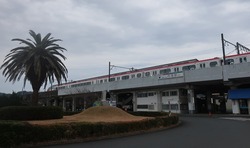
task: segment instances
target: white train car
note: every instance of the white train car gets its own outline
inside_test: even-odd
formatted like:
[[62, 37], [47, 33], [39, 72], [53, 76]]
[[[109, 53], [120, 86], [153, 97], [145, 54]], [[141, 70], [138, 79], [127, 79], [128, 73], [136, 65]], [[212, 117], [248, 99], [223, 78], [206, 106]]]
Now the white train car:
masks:
[[[110, 76], [110, 81], [117, 81], [126, 80], [130, 79], [147, 77], [154, 76], [162, 76], [172, 74], [176, 74], [180, 73], [184, 71], [191, 70], [206, 68], [210, 68], [223, 65], [223, 59], [218, 57], [214, 57], [216, 58], [213, 58], [202, 60], [193, 59], [189, 60], [172, 63], [154, 66], [140, 69], [112, 74]], [[58, 85], [52, 86], [52, 89], [65, 89], [67, 88], [83, 86], [88, 85], [98, 84], [105, 83], [109, 81], [109, 76], [107, 75], [102, 75], [104, 76], [95, 77], [87, 79], [80, 80], [78, 81], [74, 81]], [[243, 54], [226, 56], [226, 63], [227, 65], [243, 63], [246, 62], [250, 62], [250, 53], [245, 53]], [[51, 90], [49, 87], [48, 91]]]

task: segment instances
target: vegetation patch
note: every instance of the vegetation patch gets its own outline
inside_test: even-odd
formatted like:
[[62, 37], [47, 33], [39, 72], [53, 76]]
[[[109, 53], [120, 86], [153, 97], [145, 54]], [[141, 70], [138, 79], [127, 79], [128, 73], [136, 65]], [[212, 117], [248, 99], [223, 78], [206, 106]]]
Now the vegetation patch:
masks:
[[71, 116], [66, 116], [69, 118], [63, 119], [52, 120], [38, 121], [0, 121], [0, 147], [15, 147], [31, 145], [35, 146], [37, 144], [45, 142], [53, 142], [68, 141], [78, 139], [82, 140], [96, 138], [106, 136], [110, 136], [133, 132], [146, 131], [152, 129], [166, 127], [173, 125], [178, 123], [178, 116], [168, 116], [148, 117], [134, 116], [118, 108], [112, 107], [93, 107], [82, 112]]
[[61, 107], [47, 106], [49, 107], [35, 106], [10, 106], [8, 107], [4, 107], [0, 108], [0, 120], [39, 120], [54, 119], [58, 119], [63, 117], [63, 112]]
[[131, 114], [137, 116], [153, 117], [167, 116], [170, 114], [166, 112], [149, 112], [143, 111], [139, 111], [137, 112], [128, 112]]

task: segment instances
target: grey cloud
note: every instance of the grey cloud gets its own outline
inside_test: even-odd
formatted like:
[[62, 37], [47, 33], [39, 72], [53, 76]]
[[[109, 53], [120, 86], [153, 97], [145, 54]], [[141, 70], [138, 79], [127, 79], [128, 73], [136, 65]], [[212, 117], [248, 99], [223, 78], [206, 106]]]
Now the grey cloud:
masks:
[[[236, 1], [232, 0], [223, 1], [213, 0], [206, 1], [202, 0], [177, 0], [173, 1], [167, 0], [126, 0], [122, 1], [112, 0], [45, 0], [41, 1], [25, 0], [0, 0], [0, 43], [2, 51], [0, 58], [1, 62], [8, 51], [19, 44], [9, 41], [13, 38], [29, 38], [28, 31], [31, 29], [44, 35], [50, 32], [52, 36], [64, 40], [59, 44], [69, 50], [65, 54], [67, 58], [66, 64], [69, 70], [69, 79], [79, 79], [108, 73], [107, 72], [107, 65], [109, 61], [115, 64], [130, 67], [143, 67], [194, 58], [208, 58], [221, 55], [221, 49], [220, 34], [224, 33], [226, 38], [234, 42], [238, 41], [242, 43], [250, 46], [249, 36], [250, 38], [249, 20], [250, 2], [247, 0], [240, 0]], [[0, 91], [12, 91], [8, 82], [8, 87], [0, 87]], [[0, 75], [0, 82], [3, 83], [4, 78]]]

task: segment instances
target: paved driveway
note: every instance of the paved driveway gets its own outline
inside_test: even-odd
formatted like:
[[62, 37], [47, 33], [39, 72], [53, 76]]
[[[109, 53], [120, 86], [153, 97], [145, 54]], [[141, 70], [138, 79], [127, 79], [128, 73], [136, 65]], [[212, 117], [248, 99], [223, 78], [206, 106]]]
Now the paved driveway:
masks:
[[65, 147], [94, 148], [139, 148], [250, 148], [250, 120], [233, 120], [236, 118], [220, 118], [198, 117], [181, 117], [182, 124], [178, 127], [162, 131], [126, 137], [110, 139], [82, 143], [74, 144], [63, 145], [53, 146], [54, 147], [67, 148]]

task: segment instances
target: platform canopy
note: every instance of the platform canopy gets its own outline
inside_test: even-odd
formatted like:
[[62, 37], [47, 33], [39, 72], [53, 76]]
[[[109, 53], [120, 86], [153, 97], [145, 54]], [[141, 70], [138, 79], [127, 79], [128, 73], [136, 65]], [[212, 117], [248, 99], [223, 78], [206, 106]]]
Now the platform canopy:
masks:
[[250, 99], [250, 88], [246, 89], [237, 89], [229, 90], [228, 93], [228, 98], [233, 100], [240, 99]]

